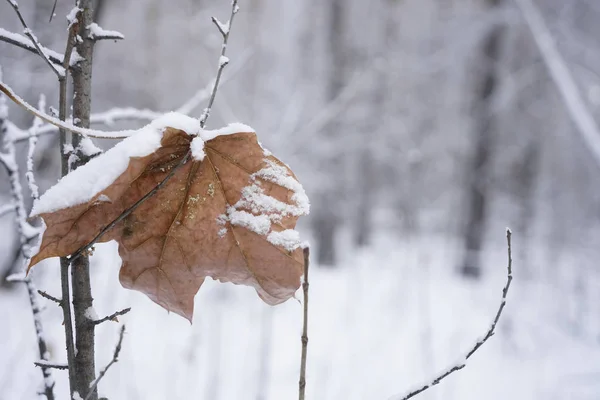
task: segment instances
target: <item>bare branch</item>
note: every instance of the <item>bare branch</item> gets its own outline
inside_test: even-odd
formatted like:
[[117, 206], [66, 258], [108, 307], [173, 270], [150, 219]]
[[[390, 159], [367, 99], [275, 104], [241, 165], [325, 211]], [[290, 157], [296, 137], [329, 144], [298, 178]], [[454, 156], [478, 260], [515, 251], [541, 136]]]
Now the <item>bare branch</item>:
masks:
[[229, 21], [226, 25], [227, 27], [226, 32], [219, 22], [214, 17], [213, 20], [223, 35], [223, 42], [217, 73], [210, 98], [207, 106], [200, 118], [200, 124], [202, 128], [204, 128], [211, 111], [216, 96], [223, 71], [229, 62], [229, 60], [226, 56], [226, 51], [230, 33], [230, 29], [235, 15], [239, 9], [238, 4], [238, 0], [232, 0], [232, 8]]
[[34, 362], [34, 366], [35, 365], [42, 368], [49, 368], [63, 370], [67, 370], [68, 368], [68, 364], [62, 364], [50, 363], [49, 361], [45, 360], [41, 360]]
[[43, 297], [58, 304], [60, 307], [62, 304], [62, 300], [59, 299], [51, 295], [44, 291], [40, 290], [37, 290], [38, 294]]
[[57, 4], [57, 1], [59, 0], [54, 0], [54, 2], [51, 13], [50, 12], [49, 22], [52, 22], [53, 16], [54, 16]]
[[118, 322], [117, 317], [120, 316], [124, 315], [132, 310], [131, 309], [130, 307], [116, 312], [110, 315], [100, 319], [94, 321], [94, 324], [97, 325], [107, 321], [113, 321]]
[[17, 2], [13, 0], [7, 0], [17, 15], [24, 29], [24, 34], [30, 38], [38, 53], [46, 62], [58, 77], [64, 76], [65, 72], [64, 68], [58, 66], [50, 60], [49, 56], [43, 51], [43, 46], [39, 42], [37, 38], [31, 29], [27, 25], [19, 9]]
[[306, 374], [307, 353], [308, 343], [308, 299], [309, 283], [308, 278], [310, 255], [310, 248], [307, 246], [303, 248], [304, 262], [304, 279], [302, 286], [304, 299], [303, 306], [303, 329], [301, 339], [302, 346], [301, 361], [299, 385], [299, 400], [305, 400]]
[[121, 328], [118, 342], [114, 352], [113, 357], [103, 370], [99, 373], [98, 377], [90, 384], [90, 389], [84, 400], [89, 400], [94, 392], [99, 382], [104, 376], [108, 370], [114, 363], [118, 362], [119, 352], [120, 354], [123, 339], [125, 331], [125, 327], [124, 324]]
[[479, 339], [471, 349], [467, 353], [462, 361], [448, 368], [428, 383], [402, 396], [393, 398], [397, 400], [407, 400], [415, 396], [440, 383], [445, 378], [455, 372], [464, 368], [468, 359], [485, 343], [494, 335], [496, 327], [499, 321], [505, 306], [508, 292], [512, 281], [512, 253], [511, 238], [512, 234], [509, 228], [506, 232], [508, 261], [507, 266], [507, 280], [502, 292], [501, 301], [495, 316], [491, 324], [483, 338]]
[[[0, 41], [2, 41], [23, 49], [35, 54], [39, 54], [38, 50], [31, 42], [29, 38], [20, 34], [11, 32], [4, 29], [0, 27]], [[59, 65], [62, 63], [63, 55], [56, 52], [45, 47], [43, 47], [44, 52], [52, 63]]]

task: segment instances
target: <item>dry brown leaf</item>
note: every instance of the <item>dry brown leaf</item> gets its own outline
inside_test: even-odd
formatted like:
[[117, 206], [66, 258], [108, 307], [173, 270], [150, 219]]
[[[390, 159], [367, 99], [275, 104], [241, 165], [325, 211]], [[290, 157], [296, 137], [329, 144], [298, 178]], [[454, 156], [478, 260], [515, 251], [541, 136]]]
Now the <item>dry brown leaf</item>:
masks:
[[[204, 142], [204, 160], [190, 159], [158, 192], [102, 237], [101, 242], [117, 240], [121, 259], [120, 280], [124, 287], [142, 292], [164, 308], [192, 321], [194, 297], [206, 277], [254, 287], [265, 303], [274, 305], [290, 299], [299, 287], [303, 266], [303, 256], [293, 230], [299, 215], [305, 214], [308, 210], [298, 206], [298, 197], [304, 194], [292, 171], [275, 157], [266, 155], [254, 132], [241, 132], [214, 138]], [[181, 129], [165, 128], [159, 149], [146, 156], [130, 158], [127, 168], [115, 181], [85, 203], [40, 214], [47, 227], [38, 253], [31, 260], [30, 267], [49, 257], [69, 256], [88, 243], [107, 225], [154, 187], [178, 164], [188, 151], [193, 138]]]

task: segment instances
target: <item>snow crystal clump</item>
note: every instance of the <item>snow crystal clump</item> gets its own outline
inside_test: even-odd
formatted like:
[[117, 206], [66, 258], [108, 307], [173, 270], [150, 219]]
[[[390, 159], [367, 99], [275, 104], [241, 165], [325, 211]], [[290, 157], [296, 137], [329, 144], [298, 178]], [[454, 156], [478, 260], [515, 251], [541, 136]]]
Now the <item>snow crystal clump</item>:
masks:
[[99, 319], [95, 309], [91, 306], [86, 309], [84, 314], [86, 318], [92, 321], [95, 321]]
[[215, 138], [218, 136], [229, 135], [244, 132], [256, 132], [253, 128], [247, 125], [240, 123], [232, 123], [224, 127], [219, 129], [213, 130], [201, 130], [198, 135], [205, 141], [207, 141]]
[[287, 229], [280, 232], [273, 231], [267, 236], [267, 240], [274, 245], [283, 247], [288, 251], [292, 251], [298, 248], [301, 245], [299, 233], [295, 230]]
[[169, 113], [160, 117], [144, 127], [136, 131], [131, 135], [104, 153], [62, 178], [57, 184], [46, 191], [39, 200], [34, 203], [31, 216], [35, 216], [86, 203], [103, 190], [110, 186], [127, 168], [130, 158], [148, 156], [159, 148], [163, 133], [167, 127], [182, 130], [191, 135], [197, 135], [200, 130], [199, 120], [177, 113]]
[[204, 141], [201, 137], [197, 136], [191, 142], [190, 147], [192, 155], [192, 156], [195, 160], [202, 161], [206, 155], [204, 149]]
[[229, 207], [227, 211], [228, 211], [228, 218], [231, 224], [234, 225], [243, 227], [251, 231], [261, 235], [267, 235], [271, 227], [271, 222], [267, 215], [254, 215], [245, 211], [241, 210], [236, 210], [232, 207]]

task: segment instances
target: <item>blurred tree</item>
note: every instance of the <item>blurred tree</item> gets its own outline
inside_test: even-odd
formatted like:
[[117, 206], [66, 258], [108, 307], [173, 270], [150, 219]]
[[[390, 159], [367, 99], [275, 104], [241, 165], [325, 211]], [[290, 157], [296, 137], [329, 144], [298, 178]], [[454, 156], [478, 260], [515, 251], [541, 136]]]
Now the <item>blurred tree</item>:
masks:
[[[317, 263], [326, 266], [334, 266], [336, 261], [335, 240], [340, 221], [340, 203], [342, 187], [339, 173], [341, 168], [343, 154], [337, 148], [332, 153], [324, 156], [327, 170], [328, 181], [321, 182], [314, 200], [313, 216], [312, 220], [314, 233], [317, 245]], [[327, 31], [326, 99], [330, 102], [335, 101], [344, 87], [347, 67], [346, 63], [345, 28], [346, 3], [342, 0], [331, 0], [329, 5]], [[332, 141], [334, 136], [341, 134], [342, 125], [340, 117], [333, 117], [325, 129], [326, 141]]]
[[[465, 277], [478, 278], [481, 274], [481, 253], [486, 227], [486, 220], [488, 209], [490, 181], [490, 159], [493, 153], [493, 147], [494, 119], [492, 113], [493, 100], [498, 90], [498, 80], [497, 64], [500, 58], [503, 27], [498, 21], [494, 20], [493, 24], [484, 37], [479, 66], [481, 74], [477, 83], [475, 103], [473, 109], [474, 113], [475, 133], [473, 155], [467, 174], [470, 178], [468, 182], [468, 190], [466, 231], [464, 237], [464, 256], [460, 271]], [[504, 0], [483, 0], [490, 13], [497, 12], [503, 4]]]

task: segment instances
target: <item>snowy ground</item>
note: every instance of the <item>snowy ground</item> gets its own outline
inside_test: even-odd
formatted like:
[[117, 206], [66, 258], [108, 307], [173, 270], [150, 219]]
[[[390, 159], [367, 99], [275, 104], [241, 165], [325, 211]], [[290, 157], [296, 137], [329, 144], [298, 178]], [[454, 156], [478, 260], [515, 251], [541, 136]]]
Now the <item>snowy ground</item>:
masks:
[[[481, 283], [464, 282], [454, 272], [454, 243], [434, 237], [404, 241], [383, 234], [376, 246], [362, 251], [347, 251], [338, 269], [311, 268], [308, 382], [307, 399], [387, 399], [412, 387], [457, 360], [487, 328], [496, 309], [505, 280], [506, 262], [503, 233], [498, 233], [497, 250], [488, 256], [488, 272]], [[127, 327], [122, 356], [100, 384], [100, 394], [112, 400], [193, 399], [249, 399], [276, 400], [296, 398], [300, 351], [301, 304], [293, 300], [274, 308], [264, 305], [251, 289], [207, 282], [196, 298], [196, 313], [193, 326], [177, 315], [167, 313], [140, 294], [125, 290], [119, 285], [117, 275], [120, 263], [114, 243], [97, 247], [93, 262], [95, 307], [100, 316], [131, 305], [133, 312], [120, 319]], [[596, 290], [587, 294], [581, 306], [569, 291], [538, 279], [534, 282], [520, 278], [518, 260], [514, 263], [515, 279], [503, 320], [495, 336], [472, 358], [467, 367], [417, 399], [436, 400], [600, 399], [600, 347], [597, 324], [600, 299]], [[0, 293], [0, 400], [34, 399], [42, 374], [32, 365], [35, 358], [35, 338], [25, 288]], [[64, 361], [61, 314], [54, 304], [46, 302], [45, 327], [51, 342], [52, 359]], [[98, 330], [98, 368], [111, 358], [120, 325], [106, 322]], [[35, 267], [33, 275], [39, 287], [58, 295], [58, 263], [52, 260]], [[66, 399], [65, 372], [57, 372], [59, 398]], [[565, 272], [570, 264], [563, 260]]]

